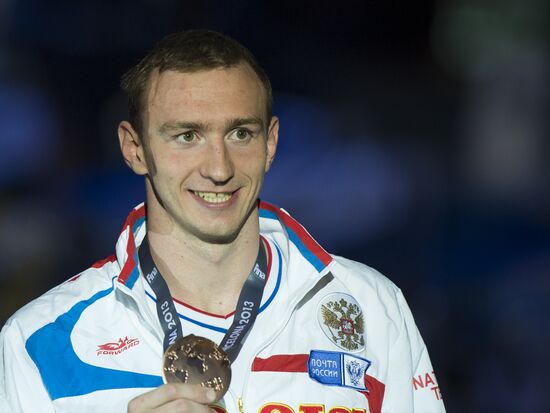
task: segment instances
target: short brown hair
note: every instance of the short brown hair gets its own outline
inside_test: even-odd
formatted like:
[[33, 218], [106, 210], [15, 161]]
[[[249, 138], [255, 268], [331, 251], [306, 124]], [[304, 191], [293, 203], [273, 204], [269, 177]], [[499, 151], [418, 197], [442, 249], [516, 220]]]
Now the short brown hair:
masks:
[[134, 128], [140, 133], [143, 125], [141, 115], [145, 89], [152, 72], [156, 69], [160, 72], [171, 70], [185, 73], [218, 68], [229, 68], [243, 62], [249, 65], [256, 74], [264, 87], [266, 94], [266, 105], [267, 123], [271, 117], [272, 105], [272, 90], [270, 81], [266, 73], [260, 66], [250, 51], [233, 39], [220, 33], [207, 30], [187, 30], [168, 35], [158, 42], [152, 50], [136, 65], [130, 69], [121, 78], [121, 89], [127, 94], [128, 102], [129, 119]]

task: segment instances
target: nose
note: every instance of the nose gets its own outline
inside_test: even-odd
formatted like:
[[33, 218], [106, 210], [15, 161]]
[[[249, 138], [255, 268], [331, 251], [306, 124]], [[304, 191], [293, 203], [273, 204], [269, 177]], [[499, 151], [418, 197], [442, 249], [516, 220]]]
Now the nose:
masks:
[[201, 175], [217, 184], [223, 184], [229, 181], [234, 176], [234, 165], [224, 139], [212, 139], [207, 144], [205, 149], [206, 153], [200, 169]]

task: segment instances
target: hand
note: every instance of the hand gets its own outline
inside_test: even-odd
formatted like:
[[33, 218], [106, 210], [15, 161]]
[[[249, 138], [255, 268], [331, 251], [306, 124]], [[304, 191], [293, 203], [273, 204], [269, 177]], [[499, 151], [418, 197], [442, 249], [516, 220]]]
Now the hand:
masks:
[[168, 383], [141, 395], [131, 400], [128, 405], [127, 413], [212, 413], [213, 411], [207, 404], [215, 402], [215, 392], [211, 389], [204, 388], [199, 385], [193, 385], [177, 383]]

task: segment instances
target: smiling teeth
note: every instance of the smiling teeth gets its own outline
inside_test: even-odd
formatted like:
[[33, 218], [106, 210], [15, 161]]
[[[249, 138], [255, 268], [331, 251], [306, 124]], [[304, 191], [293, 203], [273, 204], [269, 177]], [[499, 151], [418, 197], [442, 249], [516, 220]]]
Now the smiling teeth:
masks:
[[194, 191], [195, 194], [200, 197], [206, 201], [210, 203], [222, 203], [227, 201], [232, 197], [232, 193], [220, 193], [206, 192], [202, 192]]

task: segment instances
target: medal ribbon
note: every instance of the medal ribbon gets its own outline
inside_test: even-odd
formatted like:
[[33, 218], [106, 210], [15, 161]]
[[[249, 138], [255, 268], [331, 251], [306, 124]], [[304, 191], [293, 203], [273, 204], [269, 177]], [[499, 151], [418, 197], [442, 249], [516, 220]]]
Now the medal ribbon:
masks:
[[[241, 291], [236, 308], [233, 322], [219, 345], [232, 362], [237, 358], [248, 332], [254, 323], [259, 311], [262, 296], [266, 281], [267, 265], [267, 258], [261, 240], [256, 261], [245, 282]], [[147, 235], [146, 234], [139, 249], [140, 264], [144, 277], [156, 295], [156, 305], [158, 317], [164, 332], [164, 338], [163, 345], [164, 351], [179, 338], [183, 336], [182, 326], [167, 284], [154, 262], [149, 247]]]

